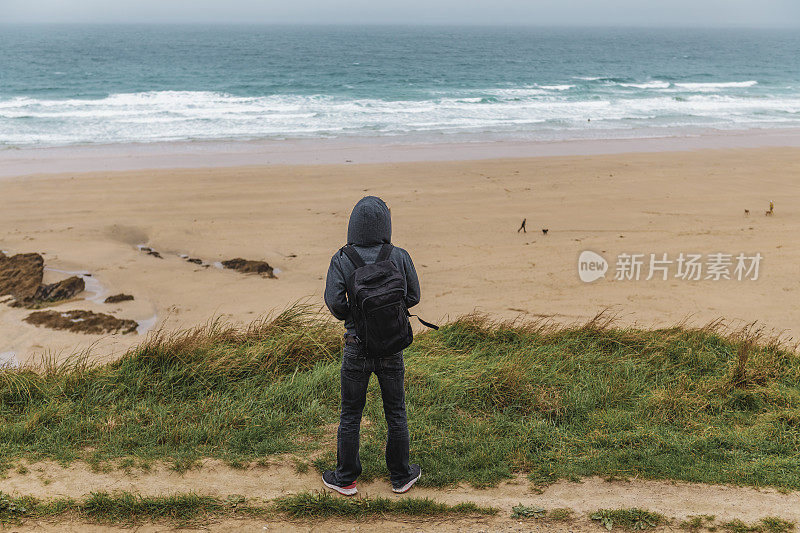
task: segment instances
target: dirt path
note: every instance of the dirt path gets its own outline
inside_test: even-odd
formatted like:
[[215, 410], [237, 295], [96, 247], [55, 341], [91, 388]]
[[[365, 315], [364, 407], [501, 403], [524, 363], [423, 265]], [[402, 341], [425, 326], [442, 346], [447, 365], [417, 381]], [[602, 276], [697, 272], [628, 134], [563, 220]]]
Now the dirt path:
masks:
[[[371, 533], [424, 532], [451, 533], [536, 532], [548, 533], [563, 532], [580, 533], [599, 533], [605, 530], [594, 524], [588, 523], [547, 523], [533, 520], [519, 521], [505, 517], [501, 518], [432, 520], [429, 519], [400, 520], [372, 520], [361, 522], [330, 520], [311, 522], [240, 520], [226, 520], [192, 528], [178, 528], [166, 525], [148, 525], [124, 529], [107, 526], [78, 523], [50, 523], [44, 522], [9, 528], [10, 533], [107, 533], [117, 532], [156, 533], [180, 531], [212, 531], [216, 533], [230, 533], [239, 532], [280, 533], [367, 532]], [[663, 528], [656, 531], [667, 531]]]
[[[523, 475], [485, 490], [464, 486], [441, 489], [418, 487], [411, 494], [416, 497], [429, 497], [448, 504], [468, 501], [501, 509], [497, 518], [437, 521], [400, 520], [380, 521], [380, 531], [480, 531], [515, 530], [536, 531], [599, 531], [597, 526], [588, 522], [585, 515], [602, 508], [644, 508], [678, 520], [701, 514], [714, 515], [719, 522], [737, 519], [750, 523], [767, 516], [775, 516], [800, 523], [800, 492], [785, 494], [769, 489], [638, 480], [608, 482], [600, 478], [588, 478], [579, 483], [562, 481], [549, 486], [539, 493]], [[292, 493], [321, 488], [317, 473], [298, 474], [288, 463], [233, 469], [216, 460], [206, 460], [200, 468], [179, 474], [162, 465], [154, 466], [149, 472], [93, 471], [84, 464], [75, 463], [67, 467], [48, 462], [29, 464], [24, 475], [13, 469], [0, 482], [0, 490], [13, 495], [30, 495], [44, 499], [70, 496], [76, 499], [93, 491], [125, 491], [148, 495], [192, 492], [224, 498], [234, 493], [255, 500], [268, 500]], [[228, 520], [215, 523], [210, 527], [214, 531], [323, 531], [361, 530], [361, 523], [332, 521], [309, 523]], [[567, 526], [532, 520], [521, 522], [510, 518], [511, 508], [519, 503], [548, 509], [571, 508], [580, 519]], [[381, 480], [358, 485], [361, 495], [393, 497], [388, 482]], [[70, 531], [68, 524], [60, 523], [56, 525], [41, 524], [35, 529], [30, 525], [13, 531]], [[74, 531], [111, 531], [107, 528], [76, 525]], [[175, 528], [162, 526], [146, 526], [136, 531], [161, 531]], [[369, 521], [369, 528], [375, 530], [376, 521]]]

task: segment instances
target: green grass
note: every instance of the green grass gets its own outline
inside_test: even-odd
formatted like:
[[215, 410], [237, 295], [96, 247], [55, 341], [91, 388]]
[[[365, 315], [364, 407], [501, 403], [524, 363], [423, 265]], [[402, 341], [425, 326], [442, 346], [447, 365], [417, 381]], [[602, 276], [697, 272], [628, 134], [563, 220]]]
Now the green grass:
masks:
[[549, 511], [546, 517], [550, 520], [557, 521], [566, 521], [571, 519], [574, 513], [573, 509], [567, 508], [557, 508]]
[[795, 527], [794, 522], [789, 521], [776, 517], [766, 517], [761, 520], [761, 524], [763, 527], [765, 532], [772, 533], [782, 533], [794, 531]]
[[27, 515], [28, 510], [23, 501], [17, 499], [11, 498], [0, 492], [0, 526], [7, 524], [18, 522], [23, 517]]
[[688, 520], [680, 522], [679, 528], [695, 533], [705, 531], [711, 532], [720, 530], [732, 533], [787, 533], [795, 530], [795, 523], [776, 517], [766, 517], [761, 519], [758, 523], [752, 524], [747, 524], [738, 519], [725, 522], [718, 527], [715, 521], [715, 517], [710, 515], [702, 515], [698, 516], [690, 516]]
[[526, 506], [522, 504], [518, 504], [517, 506], [512, 507], [512, 518], [543, 518], [547, 515], [547, 511], [545, 508], [537, 507]]
[[333, 496], [327, 492], [307, 492], [284, 497], [275, 501], [275, 509], [294, 518], [323, 518], [327, 517], [360, 518], [382, 515], [403, 516], [458, 516], [497, 515], [498, 509], [477, 506], [473, 503], [462, 503], [452, 506], [440, 503], [428, 498], [402, 498], [398, 499], [376, 498], [342, 498]]
[[0, 492], [0, 525], [23, 523], [27, 520], [74, 519], [82, 522], [123, 524], [130, 526], [145, 523], [168, 523], [176, 525], [200, 525], [222, 518], [267, 518], [277, 516], [313, 519], [333, 516], [356, 519], [378, 516], [430, 517], [495, 516], [497, 509], [481, 507], [469, 502], [451, 506], [426, 498], [407, 498], [393, 499], [364, 497], [345, 499], [323, 492], [304, 492], [261, 503], [250, 502], [242, 496], [233, 495], [224, 500], [190, 493], [153, 497], [146, 497], [129, 493], [93, 493], [82, 500], [58, 499], [44, 501], [29, 497], [13, 498]]
[[[169, 522], [179, 524], [187, 524], [205, 522], [212, 518], [239, 516], [245, 516], [266, 512], [262, 509], [246, 506], [241, 507], [215, 498], [193, 494], [181, 494], [159, 497], [144, 497], [129, 493], [116, 493], [112, 495], [104, 492], [94, 493], [80, 501], [68, 498], [45, 501], [30, 497], [13, 498], [0, 493], [0, 523], [18, 524], [30, 519], [72, 518], [84, 521], [133, 525], [145, 522]], [[15, 512], [7, 511], [15, 508]]]
[[541, 507], [527, 506], [521, 504], [512, 507], [511, 518], [516, 519], [526, 518], [545, 519], [553, 521], [567, 521], [573, 518], [574, 511], [569, 508], [558, 508], [550, 510]]
[[128, 493], [113, 495], [102, 493], [93, 493], [89, 498], [74, 507], [79, 515], [90, 520], [117, 523], [135, 523], [143, 521], [152, 521], [167, 520], [182, 523], [187, 523], [211, 516], [218, 516], [229, 513], [232, 507], [212, 497], [189, 494], [184, 494], [162, 497], [144, 497]]
[[[646, 330], [616, 327], [601, 317], [581, 327], [557, 327], [543, 323], [499, 323], [480, 316], [469, 316], [418, 336], [406, 353], [406, 385], [413, 460], [422, 464], [424, 484], [439, 486], [465, 481], [480, 487], [525, 471], [538, 484], [596, 474], [611, 478], [636, 477], [800, 489], [800, 360], [796, 351], [751, 332], [727, 336], [719, 326]], [[243, 331], [217, 323], [182, 334], [157, 336], [113, 363], [93, 367], [80, 360], [39, 370], [0, 370], [0, 465], [10, 469], [18, 460], [85, 460], [98, 467], [112, 463], [127, 468], [146, 467], [155, 460], [171, 461], [177, 469], [191, 468], [199, 458], [212, 457], [240, 466], [285, 453], [306, 458], [311, 451], [325, 452], [310, 463], [317, 468], [333, 466], [335, 449], [329, 429], [338, 420], [341, 326], [296, 305], [273, 319], [257, 323]], [[364, 416], [371, 424], [362, 428], [362, 459], [365, 479], [386, 475], [383, 448], [387, 434], [376, 379], [372, 380]]]
[[679, 528], [695, 533], [709, 529], [715, 529], [714, 520], [715, 522], [715, 516], [711, 515], [694, 515], [688, 517], [688, 519], [679, 523]]
[[787, 533], [795, 530], [795, 523], [775, 517], [765, 517], [755, 524], [746, 524], [739, 519], [723, 523], [722, 526], [723, 530], [733, 533]]
[[630, 509], [606, 509], [597, 511], [589, 516], [591, 519], [600, 523], [609, 531], [618, 526], [626, 530], [633, 531], [643, 530], [657, 527], [667, 522], [666, 518], [661, 514], [654, 512], [635, 508]]

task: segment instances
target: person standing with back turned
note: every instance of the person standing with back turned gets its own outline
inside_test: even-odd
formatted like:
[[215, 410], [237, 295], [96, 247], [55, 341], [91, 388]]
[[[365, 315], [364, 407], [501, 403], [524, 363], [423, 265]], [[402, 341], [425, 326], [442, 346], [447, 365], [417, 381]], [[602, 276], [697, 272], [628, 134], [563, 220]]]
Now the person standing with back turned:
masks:
[[420, 302], [420, 285], [411, 257], [404, 249], [391, 245], [391, 216], [388, 206], [378, 197], [368, 196], [361, 199], [353, 209], [348, 223], [347, 245], [333, 255], [327, 275], [324, 301], [335, 318], [343, 320], [346, 329], [341, 370], [341, 409], [337, 440], [337, 466], [335, 471], [328, 470], [323, 473], [323, 483], [327, 487], [347, 496], [357, 494], [356, 481], [362, 470], [359, 454], [360, 425], [370, 377], [375, 372], [379, 382], [388, 430], [385, 456], [393, 491], [399, 493], [407, 492], [422, 474], [419, 465], [409, 463], [410, 441], [405, 405], [403, 349], [411, 343], [412, 334], [407, 310]]

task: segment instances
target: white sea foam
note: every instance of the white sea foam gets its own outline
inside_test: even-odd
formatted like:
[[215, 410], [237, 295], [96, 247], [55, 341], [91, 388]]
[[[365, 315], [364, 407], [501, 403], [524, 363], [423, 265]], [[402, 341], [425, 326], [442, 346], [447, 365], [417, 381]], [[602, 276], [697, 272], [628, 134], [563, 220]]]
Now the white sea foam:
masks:
[[759, 83], [755, 80], [750, 80], [746, 81], [726, 82], [706, 82], [708, 83], [693, 82], [675, 83], [674, 85], [679, 88], [700, 91], [709, 91], [717, 89], [734, 88], [744, 88], [756, 86]]
[[539, 87], [546, 90], [554, 90], [559, 91], [568, 90], [576, 86], [572, 85], [566, 84], [561, 84], [563, 85], [540, 85]]
[[8, 145], [57, 145], [81, 143], [148, 142], [202, 139], [238, 139], [330, 137], [348, 135], [392, 135], [422, 132], [505, 132], [565, 129], [595, 129], [605, 127], [627, 127], [632, 121], [648, 126], [677, 126], [697, 124], [699, 116], [704, 127], [733, 123], [773, 124], [799, 123], [800, 89], [789, 87], [767, 92], [755, 81], [685, 82], [671, 83], [662, 79], [618, 82], [608, 78], [593, 78], [579, 85], [559, 84], [430, 91], [426, 98], [396, 100], [325, 95], [278, 95], [247, 97], [207, 91], [162, 91], [111, 95], [100, 99], [37, 99], [19, 96], [0, 101], [0, 143]]
[[652, 81], [637, 83], [619, 83], [620, 86], [632, 88], [647, 89], [661, 89], [670, 87], [670, 83], [665, 81], [657, 81]]

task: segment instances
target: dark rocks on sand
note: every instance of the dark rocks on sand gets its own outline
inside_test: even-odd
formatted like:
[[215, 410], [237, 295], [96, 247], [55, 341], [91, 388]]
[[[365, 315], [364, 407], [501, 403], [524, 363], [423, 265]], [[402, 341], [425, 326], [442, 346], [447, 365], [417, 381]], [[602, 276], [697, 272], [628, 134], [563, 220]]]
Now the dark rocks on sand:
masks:
[[264, 275], [270, 278], [275, 278], [273, 269], [266, 261], [260, 261], [248, 260], [240, 258], [222, 261], [223, 267], [235, 270], [242, 273], [252, 273]]
[[110, 296], [105, 299], [103, 303], [110, 304], [117, 303], [127, 301], [134, 301], [134, 296], [122, 293], [119, 294]]
[[186, 260], [187, 262], [199, 265], [203, 265], [203, 261], [201, 259], [197, 258], [187, 258]]
[[63, 312], [49, 310], [47, 311], [36, 311], [27, 316], [24, 320], [32, 325], [46, 327], [59, 330], [65, 330], [78, 333], [95, 334], [106, 334], [115, 333], [128, 334], [135, 333], [138, 326], [136, 321], [125, 319], [119, 319], [111, 315], [82, 310], [75, 310]]
[[42, 284], [44, 268], [44, 261], [41, 255], [37, 253], [18, 254], [10, 257], [0, 253], [0, 296], [11, 294], [15, 300], [9, 305], [16, 307], [36, 307], [42, 303], [47, 303], [70, 299], [85, 290], [85, 281], [80, 277], [76, 276], [51, 284]]
[[24, 300], [34, 298], [42, 283], [44, 267], [44, 261], [41, 255], [37, 253], [18, 254], [13, 256], [7, 256], [0, 252], [0, 296], [11, 295], [18, 300]]
[[153, 249], [148, 247], [141, 247], [140, 250], [148, 255], [161, 259], [163, 259], [163, 258], [160, 253]]
[[74, 298], [78, 294], [85, 290], [85, 281], [80, 277], [74, 276], [67, 279], [51, 284], [45, 285], [41, 285], [34, 296], [34, 300], [38, 302], [50, 302]]

